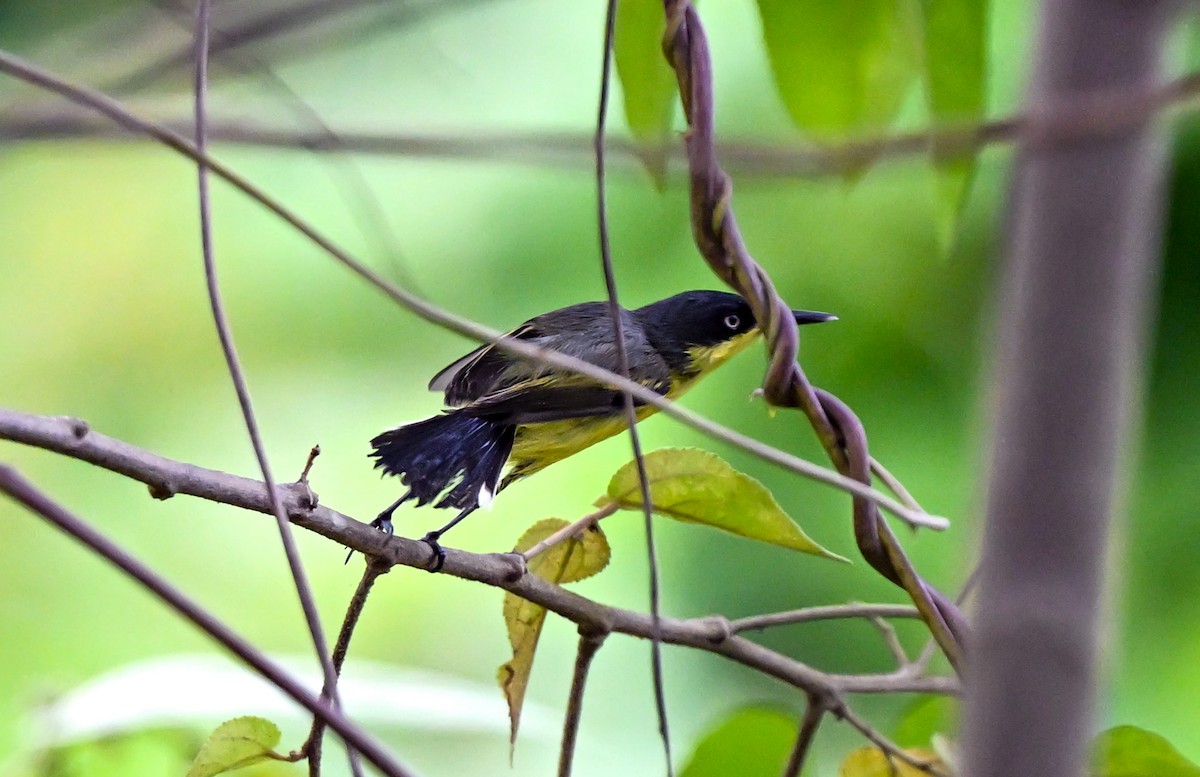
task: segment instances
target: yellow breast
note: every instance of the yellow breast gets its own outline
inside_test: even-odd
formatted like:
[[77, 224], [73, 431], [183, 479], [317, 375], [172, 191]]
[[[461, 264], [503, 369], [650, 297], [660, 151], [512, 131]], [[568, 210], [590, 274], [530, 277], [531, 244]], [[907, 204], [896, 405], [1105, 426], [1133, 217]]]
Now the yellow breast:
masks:
[[[529, 475], [623, 431], [627, 426], [625, 414], [619, 414], [524, 425], [518, 427], [509, 463], [511, 468], [505, 479], [508, 482]], [[755, 329], [736, 336], [730, 340], [711, 347], [697, 347], [688, 351], [691, 363], [687, 374], [674, 377], [666, 398], [675, 401], [703, 377], [745, 348], [757, 338], [759, 331]], [[636, 409], [638, 422], [657, 412], [657, 407], [643, 406]]]

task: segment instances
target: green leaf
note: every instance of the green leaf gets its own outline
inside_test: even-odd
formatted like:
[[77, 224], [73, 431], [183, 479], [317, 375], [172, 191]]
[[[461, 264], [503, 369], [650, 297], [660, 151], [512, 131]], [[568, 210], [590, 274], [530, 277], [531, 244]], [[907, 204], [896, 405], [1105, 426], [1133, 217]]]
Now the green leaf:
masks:
[[1098, 735], [1093, 744], [1092, 774], [1096, 777], [1200, 777], [1200, 767], [1183, 756], [1162, 736], [1134, 726], [1125, 725], [1112, 728]]
[[800, 716], [773, 709], [758, 707], [749, 707], [736, 710], [703, 737], [678, 777], [725, 777], [730, 774], [742, 777], [777, 777], [783, 770], [795, 741]]
[[[823, 548], [808, 537], [780, 506], [768, 490], [758, 481], [736, 470], [714, 453], [694, 448], [666, 448], [649, 453], [644, 458], [650, 489], [652, 508], [655, 512], [681, 521], [705, 524], [731, 533], [808, 553], [842, 561], [846, 559]], [[623, 509], [643, 509], [636, 462], [630, 462], [617, 471], [609, 483], [606, 497], [602, 497], [597, 504], [615, 503]]]
[[[521, 712], [538, 642], [545, 619], [546, 609], [510, 593], [505, 593], [503, 613], [514, 657], [498, 668], [497, 680], [509, 706], [510, 724], [510, 756], [518, 734]], [[611, 553], [605, 536], [598, 526], [594, 525], [579, 537], [566, 540], [532, 558], [528, 564], [528, 571], [555, 584], [574, 582], [592, 576], [607, 566]], [[564, 520], [551, 518], [540, 521], [525, 532], [516, 544], [516, 550], [522, 553], [570, 524]]]
[[678, 92], [676, 78], [663, 53], [662, 42], [665, 31], [665, 15], [662, 0], [618, 0], [614, 36], [614, 58], [617, 74], [622, 87], [624, 113], [642, 161], [658, 187], [662, 189], [666, 170], [666, 151], [670, 138]]
[[902, 747], [929, 747], [935, 734], [947, 734], [953, 737], [957, 731], [958, 703], [956, 699], [945, 696], [925, 696], [918, 699], [908, 706], [902, 714], [893, 734], [894, 741]]
[[827, 0], [757, 0], [764, 37], [777, 89], [795, 125], [823, 141], [841, 138], [849, 132], [876, 131], [890, 123], [918, 72], [917, 30], [910, 5], [900, 0], [855, 0], [851, 2], [831, 2]]
[[[925, 59], [923, 72], [924, 90], [929, 112], [935, 126], [951, 127], [979, 121], [984, 112], [986, 80], [986, 36], [987, 0], [920, 0]], [[976, 150], [969, 148], [957, 148], [950, 142], [934, 143], [936, 225], [940, 242], [944, 250], [952, 244], [976, 165]]]
[[187, 773], [187, 777], [209, 777], [269, 759], [283, 759], [273, 748], [279, 744], [281, 735], [277, 725], [263, 718], [246, 716], [226, 721], [216, 728], [204, 743]]

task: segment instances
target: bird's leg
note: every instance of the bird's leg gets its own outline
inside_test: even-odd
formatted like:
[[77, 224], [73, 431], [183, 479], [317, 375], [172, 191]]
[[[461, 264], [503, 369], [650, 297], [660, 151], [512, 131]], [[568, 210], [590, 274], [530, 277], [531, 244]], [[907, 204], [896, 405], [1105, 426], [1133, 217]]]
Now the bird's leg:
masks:
[[420, 540], [430, 546], [434, 556], [428, 570], [432, 573], [440, 571], [445, 562], [446, 556], [445, 552], [438, 541], [442, 535], [478, 508], [476, 503], [465, 508], [452, 520], [440, 529], [428, 533]]
[[411, 491], [401, 497], [384, 510], [379, 513], [372, 521], [370, 525], [392, 537], [394, 531], [392, 521], [392, 515], [396, 509], [412, 496]]
[[[409, 491], [376, 516], [370, 523], [371, 526], [385, 533], [390, 537], [394, 532], [392, 521], [392, 515], [395, 510], [406, 501], [412, 497], [412, 492]], [[348, 554], [344, 563], [348, 563], [353, 555], [354, 551], [352, 549]]]

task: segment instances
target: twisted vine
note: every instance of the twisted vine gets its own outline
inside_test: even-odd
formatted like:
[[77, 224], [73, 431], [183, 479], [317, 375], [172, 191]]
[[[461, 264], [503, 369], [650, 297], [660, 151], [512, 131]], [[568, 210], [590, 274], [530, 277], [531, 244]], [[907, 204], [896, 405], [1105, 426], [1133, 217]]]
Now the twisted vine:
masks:
[[[798, 408], [805, 414], [834, 466], [843, 474], [867, 484], [871, 481], [865, 431], [851, 409], [831, 394], [811, 386], [797, 360], [799, 341], [796, 323], [766, 271], [751, 257], [738, 227], [732, 205], [732, 180], [718, 162], [715, 143], [712, 63], [707, 38], [697, 12], [689, 0], [663, 0], [667, 24], [662, 46], [665, 57], [675, 72], [688, 128], [684, 142], [689, 173], [692, 232], [698, 250], [716, 275], [748, 301], [764, 333], [770, 360], [763, 384], [764, 399], [773, 406]], [[967, 630], [966, 620], [954, 602], [918, 576], [876, 506], [855, 498], [853, 514], [856, 540], [861, 554], [875, 570], [909, 594], [940, 647], [957, 670], [961, 666], [962, 642]]]

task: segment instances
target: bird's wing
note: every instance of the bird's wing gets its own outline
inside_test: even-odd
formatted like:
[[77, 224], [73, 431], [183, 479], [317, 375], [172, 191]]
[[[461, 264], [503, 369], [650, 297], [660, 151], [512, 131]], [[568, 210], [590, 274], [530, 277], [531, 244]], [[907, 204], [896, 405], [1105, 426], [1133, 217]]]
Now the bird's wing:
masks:
[[[444, 368], [430, 380], [430, 391], [445, 391], [446, 404], [461, 405], [479, 398], [502, 382], [503, 376], [516, 362], [516, 357], [493, 345], [489, 344], [479, 347]], [[520, 339], [536, 339], [538, 332], [529, 320], [505, 336]]]
[[[623, 393], [581, 377], [559, 373], [530, 379], [484, 397], [463, 407], [458, 411], [469, 415], [497, 420], [511, 424], [527, 424], [610, 415], [621, 412], [623, 405]], [[670, 387], [669, 377], [656, 381], [638, 381], [661, 395], [665, 395]], [[635, 398], [635, 405], [645, 404]]]
[[[447, 404], [470, 409], [471, 414], [506, 417], [513, 423], [530, 423], [609, 414], [620, 410], [622, 394], [583, 376], [526, 360], [490, 345], [467, 355], [436, 375], [430, 387], [445, 386]], [[619, 357], [613, 336], [612, 323], [604, 303], [584, 303], [536, 317], [515, 330], [512, 335], [538, 346], [570, 355], [613, 372], [619, 372]], [[625, 339], [632, 379], [662, 394], [670, 388], [670, 374], [666, 363], [645, 337], [639, 324], [626, 313], [623, 317]]]

